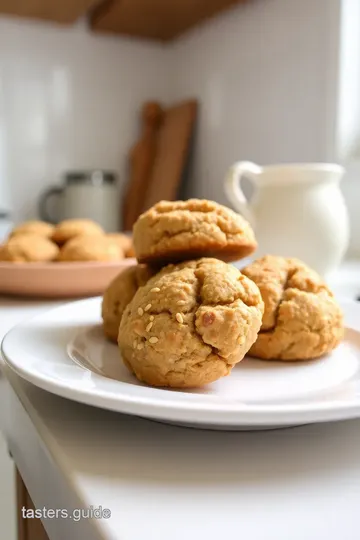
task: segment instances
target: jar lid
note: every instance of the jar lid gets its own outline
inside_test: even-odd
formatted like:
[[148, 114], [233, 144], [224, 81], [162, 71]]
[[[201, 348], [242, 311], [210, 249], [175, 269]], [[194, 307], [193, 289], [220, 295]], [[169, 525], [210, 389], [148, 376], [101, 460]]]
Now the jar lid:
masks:
[[65, 183], [69, 185], [69, 184], [80, 183], [86, 183], [95, 186], [100, 186], [104, 184], [113, 184], [116, 182], [117, 178], [116, 174], [113, 172], [101, 170], [93, 170], [91, 171], [71, 171], [65, 174]]

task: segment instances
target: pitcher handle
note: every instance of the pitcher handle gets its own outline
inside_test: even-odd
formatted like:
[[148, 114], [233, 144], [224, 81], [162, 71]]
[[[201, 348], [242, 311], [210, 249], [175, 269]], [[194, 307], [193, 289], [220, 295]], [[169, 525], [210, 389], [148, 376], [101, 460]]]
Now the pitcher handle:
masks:
[[252, 162], [242, 161], [244, 162], [237, 162], [231, 166], [226, 177], [224, 186], [226, 195], [229, 201], [242, 216], [249, 221], [252, 226], [255, 222], [255, 217], [249, 206], [249, 203], [245, 196], [241, 186], [242, 177], [245, 176], [253, 183], [256, 188], [257, 184], [257, 176], [262, 173], [262, 168], [258, 165]]

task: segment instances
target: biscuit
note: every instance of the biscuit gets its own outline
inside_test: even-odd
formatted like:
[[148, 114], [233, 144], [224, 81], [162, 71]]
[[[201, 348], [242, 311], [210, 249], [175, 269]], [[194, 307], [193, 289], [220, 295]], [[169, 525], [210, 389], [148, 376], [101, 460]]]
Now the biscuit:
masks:
[[125, 253], [125, 257], [128, 258], [134, 258], [136, 257], [134, 249], [134, 246], [132, 245], [129, 250]]
[[38, 236], [49, 238], [52, 236], [55, 227], [52, 225], [43, 221], [34, 220], [32, 221], [28, 221], [20, 224], [13, 229], [8, 237], [13, 237], [17, 235], [30, 234], [35, 234]]
[[148, 280], [154, 273], [147, 265], [134, 265], [121, 272], [110, 284], [107, 288], [103, 296], [102, 307], [102, 311], [103, 327], [105, 335], [111, 340], [117, 343], [120, 323], [122, 315], [127, 305], [132, 299], [139, 287], [145, 285]]
[[111, 239], [115, 241], [120, 247], [124, 253], [125, 257], [134, 257], [133, 244], [131, 236], [129, 236], [123, 233], [108, 233], [106, 236]]
[[265, 306], [262, 326], [256, 342], [250, 350], [249, 355], [269, 360], [274, 359], [291, 361], [313, 359], [324, 355], [334, 349], [342, 340], [344, 331], [343, 324], [343, 314], [332, 293], [320, 276], [314, 271], [297, 259], [272, 256], [266, 256], [257, 260], [241, 271], [257, 284], [260, 290]]
[[124, 362], [140, 381], [159, 387], [190, 388], [203, 386], [229, 374], [234, 365], [241, 360], [254, 342], [261, 325], [263, 304], [258, 287], [234, 267], [215, 259], [205, 258], [198, 260], [165, 267], [138, 290], [124, 311], [120, 325], [118, 343]]
[[63, 245], [69, 240], [77, 236], [90, 235], [103, 235], [104, 233], [103, 229], [96, 223], [91, 220], [85, 219], [71, 219], [60, 222], [56, 227], [53, 232], [52, 236], [52, 240], [59, 245]]
[[57, 260], [61, 262], [82, 261], [96, 261], [100, 262], [111, 261], [116, 261], [123, 259], [124, 255], [119, 246], [104, 235], [85, 235], [83, 236], [78, 236], [68, 241], [61, 249]]
[[46, 238], [34, 234], [26, 233], [22, 234], [23, 235], [17, 234], [9, 239], [2, 247], [0, 251], [0, 260], [17, 263], [34, 262], [47, 262], [55, 260], [58, 254], [59, 250], [58, 246]]
[[243, 217], [224, 206], [211, 201], [194, 199], [184, 201], [161, 201], [140, 216], [134, 225], [133, 234], [135, 253], [139, 262], [151, 263], [160, 265], [169, 262], [175, 262], [203, 257], [215, 257], [225, 261], [231, 261], [240, 259], [252, 253], [257, 247], [255, 237], [250, 225]]

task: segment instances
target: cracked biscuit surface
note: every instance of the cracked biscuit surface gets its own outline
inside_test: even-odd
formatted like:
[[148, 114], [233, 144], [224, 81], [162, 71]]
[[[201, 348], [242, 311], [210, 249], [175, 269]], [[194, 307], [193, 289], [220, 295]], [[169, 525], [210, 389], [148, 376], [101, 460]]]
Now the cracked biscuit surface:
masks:
[[225, 261], [232, 261], [240, 259], [254, 252], [257, 246], [253, 230], [249, 224], [243, 217], [226, 207], [214, 202], [206, 200], [191, 199], [186, 201], [161, 201], [140, 216], [134, 226], [133, 237], [136, 256], [139, 262], [146, 262], [160, 265], [169, 262], [175, 262], [202, 257], [216, 257]]
[[182, 388], [198, 387], [212, 382], [229, 374], [234, 365], [241, 360], [254, 342], [261, 325], [263, 310], [263, 304], [258, 287], [234, 267], [216, 259], [205, 258], [165, 267], [140, 288], [126, 308], [121, 320], [118, 341], [124, 362], [139, 380], [154, 386]]
[[103, 327], [105, 335], [112, 341], [117, 343], [120, 323], [122, 315], [127, 305], [132, 299], [139, 287], [145, 285], [154, 272], [152, 269], [145, 265], [134, 265], [121, 272], [108, 286], [103, 296], [102, 307], [102, 311]]
[[255, 343], [249, 351], [250, 355], [269, 360], [273, 359], [294, 361], [313, 359], [324, 355], [334, 349], [341, 341], [344, 333], [342, 312], [332, 293], [320, 276], [306, 265], [297, 259], [272, 256], [266, 256], [257, 260], [241, 271], [258, 285], [264, 302], [265, 308], [261, 330]]

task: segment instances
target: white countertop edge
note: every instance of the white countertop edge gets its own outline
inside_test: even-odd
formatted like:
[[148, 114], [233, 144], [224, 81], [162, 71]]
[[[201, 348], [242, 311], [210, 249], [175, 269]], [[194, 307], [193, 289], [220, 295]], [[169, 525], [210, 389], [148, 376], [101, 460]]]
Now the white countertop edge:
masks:
[[[68, 465], [66, 456], [39, 414], [28, 395], [26, 389], [32, 387], [14, 374], [10, 373], [0, 357], [0, 366], [6, 377], [6, 407], [10, 413], [11, 422], [5, 422], [4, 431], [9, 450], [30, 493], [36, 508], [66, 508], [70, 513], [75, 509], [88, 508], [91, 503], [87, 501], [74, 478]], [[81, 531], [81, 539], [92, 540], [101, 540], [110, 538], [106, 531], [107, 527], [105, 520], [82, 520], [76, 525]], [[73, 522], [66, 520], [56, 520], [48, 519], [43, 522], [51, 540], [62, 540], [73, 537]], [[53, 396], [42, 391], [44, 400], [51, 400]], [[41, 483], [48, 483], [51, 478], [55, 480], [47, 488]], [[34, 470], [40, 470], [40, 475], [34, 475]], [[0, 385], [2, 392], [4, 387]]]

